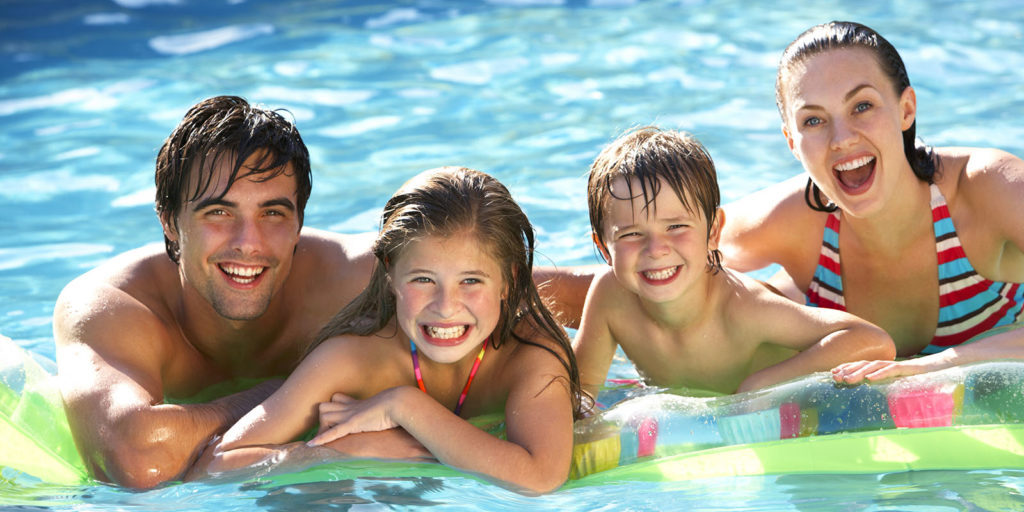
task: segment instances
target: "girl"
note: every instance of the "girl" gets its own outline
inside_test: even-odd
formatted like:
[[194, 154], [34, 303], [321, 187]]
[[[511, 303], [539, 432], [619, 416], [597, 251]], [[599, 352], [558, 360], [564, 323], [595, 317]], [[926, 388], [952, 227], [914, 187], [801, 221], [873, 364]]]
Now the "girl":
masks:
[[[889, 42], [867, 26], [849, 22], [834, 22], [813, 27], [799, 36], [784, 52], [777, 75], [777, 101], [788, 146], [809, 175], [792, 179], [726, 207], [728, 222], [722, 234], [722, 249], [728, 265], [746, 272], [776, 262], [784, 268], [773, 284], [818, 306], [847, 310], [885, 329], [895, 339], [898, 356], [927, 355], [902, 361], [868, 361], [844, 364], [833, 370], [836, 377], [851, 383], [925, 372], [979, 360], [1024, 356], [1024, 330], [1012, 324], [1021, 320], [1024, 293], [1024, 211], [1019, 206], [1024, 195], [1024, 161], [1000, 150], [962, 147], [932, 148], [915, 143], [916, 98], [900, 56]], [[981, 341], [971, 341], [982, 333], [992, 334]]]
[[[534, 238], [532, 225], [502, 184], [484, 173], [464, 168], [443, 168], [425, 172], [404, 185], [386, 204], [373, 250], [377, 259], [368, 287], [328, 323], [301, 364], [278, 391], [236, 423], [213, 449], [209, 472], [239, 467], [305, 447], [297, 444], [279, 446], [297, 438], [319, 423], [318, 435], [307, 444], [339, 447], [349, 434], [380, 431], [405, 432], [440, 462], [536, 492], [552, 491], [567, 479], [571, 457], [574, 419], [581, 413], [579, 376], [568, 338], [540, 299], [532, 277]], [[508, 441], [489, 435], [463, 418], [504, 411]], [[395, 455], [395, 446], [381, 446], [376, 452]]]

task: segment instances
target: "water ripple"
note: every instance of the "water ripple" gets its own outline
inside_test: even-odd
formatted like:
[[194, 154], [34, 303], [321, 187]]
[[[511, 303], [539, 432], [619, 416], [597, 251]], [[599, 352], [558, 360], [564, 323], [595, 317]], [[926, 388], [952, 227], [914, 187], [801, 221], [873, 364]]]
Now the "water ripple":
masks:
[[167, 55], [185, 55], [213, 49], [233, 43], [264, 35], [274, 34], [274, 25], [266, 24], [252, 24], [250, 25], [236, 25], [198, 32], [166, 36], [157, 36], [150, 39], [149, 46], [156, 52]]
[[0, 246], [0, 270], [8, 270], [37, 265], [47, 261], [58, 260], [65, 260], [69, 258], [77, 258], [99, 254], [110, 253], [114, 250], [113, 246], [106, 244], [74, 243], [64, 243], [62, 244], [45, 244], [23, 247], [4, 248]]

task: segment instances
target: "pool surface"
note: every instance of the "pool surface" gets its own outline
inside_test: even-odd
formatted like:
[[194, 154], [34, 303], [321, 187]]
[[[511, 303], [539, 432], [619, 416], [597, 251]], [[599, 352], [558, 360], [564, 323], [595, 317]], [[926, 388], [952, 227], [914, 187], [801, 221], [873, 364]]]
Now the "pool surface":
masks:
[[[1015, 0], [972, 3], [926, 0], [829, 2], [785, 10], [777, 3], [754, 5], [743, 1], [513, 0], [482, 2], [431, 0], [393, 2], [350, 1], [188, 0], [47, 1], [9, 0], [0, 3], [0, 274], [0, 330], [52, 369], [51, 307], [69, 280], [122, 251], [162, 239], [154, 207], [153, 165], [158, 147], [193, 103], [216, 94], [233, 94], [291, 112], [310, 150], [315, 182], [305, 217], [306, 225], [343, 232], [372, 231], [382, 204], [400, 184], [419, 171], [441, 165], [463, 165], [491, 173], [508, 186], [537, 227], [541, 263], [575, 264], [599, 262], [590, 240], [584, 173], [600, 149], [625, 129], [647, 123], [692, 132], [707, 146], [716, 163], [725, 202], [802, 171], [786, 147], [774, 101], [775, 66], [784, 47], [806, 27], [834, 19], [858, 20], [878, 30], [901, 51], [918, 96], [918, 134], [930, 144], [992, 146], [1024, 157], [1024, 8]], [[232, 483], [189, 483], [140, 493], [109, 486], [60, 487], [5, 469], [0, 475], [0, 508], [20, 505], [62, 510], [367, 510], [419, 508], [510, 510], [1024, 510], [1024, 470], [997, 469], [858, 475], [790, 475], [580, 487], [531, 499], [470, 478], [373, 479], [279, 487]], [[633, 376], [627, 361], [616, 360], [612, 376]]]

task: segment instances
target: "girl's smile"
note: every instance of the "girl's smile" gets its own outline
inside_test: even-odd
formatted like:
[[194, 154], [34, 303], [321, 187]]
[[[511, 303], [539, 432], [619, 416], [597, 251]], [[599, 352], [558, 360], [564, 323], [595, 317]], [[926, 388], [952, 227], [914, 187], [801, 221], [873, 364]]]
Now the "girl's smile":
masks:
[[409, 243], [402, 251], [389, 271], [396, 300], [396, 316], [399, 326], [425, 356], [434, 362], [449, 363], [458, 361], [471, 354], [490, 336], [498, 322], [504, 290], [501, 267], [472, 232], [464, 232], [445, 237], [439, 236], [428, 236]]

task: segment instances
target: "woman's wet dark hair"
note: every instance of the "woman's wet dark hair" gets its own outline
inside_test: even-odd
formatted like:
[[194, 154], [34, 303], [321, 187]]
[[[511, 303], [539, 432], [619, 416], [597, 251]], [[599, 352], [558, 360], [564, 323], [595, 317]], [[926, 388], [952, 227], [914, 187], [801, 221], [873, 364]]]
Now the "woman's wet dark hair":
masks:
[[[163, 143], [156, 160], [156, 210], [164, 222], [176, 228], [178, 216], [185, 204], [202, 196], [213, 184], [214, 170], [222, 158], [233, 158], [228, 184], [218, 197], [223, 197], [238, 179], [244, 178], [262, 182], [286, 172], [286, 164], [292, 163], [290, 174], [295, 175], [297, 187], [297, 211], [301, 225], [306, 204], [311, 192], [311, 175], [308, 151], [296, 127], [278, 112], [250, 105], [245, 99], [235, 96], [217, 96], [205, 100], [193, 106], [186, 114], [181, 122]], [[165, 236], [165, 245], [168, 256], [177, 263], [180, 257], [180, 247]], [[254, 154], [258, 155], [257, 161], [242, 171], [243, 164]], [[197, 173], [197, 179], [192, 179], [192, 173]]]
[[[812, 27], [798, 36], [784, 51], [779, 64], [776, 85], [776, 99], [780, 115], [786, 120], [784, 91], [788, 72], [796, 65], [813, 56], [832, 50], [850, 48], [862, 48], [872, 52], [882, 71], [893, 83], [895, 95], [900, 96], [910, 83], [904, 63], [895, 47], [873, 29], [855, 22], [833, 21]], [[916, 120], [903, 134], [904, 153], [913, 171], [919, 179], [928, 183], [933, 183], [936, 168], [933, 148], [926, 145], [916, 137]], [[832, 202], [825, 202], [818, 188], [809, 177], [805, 192], [805, 201], [813, 210], [830, 212], [838, 209]]]
[[[403, 185], [385, 205], [381, 219], [381, 228], [372, 248], [376, 259], [368, 286], [328, 322], [310, 346], [307, 353], [328, 338], [346, 334], [365, 336], [374, 335], [386, 327], [396, 313], [396, 301], [388, 270], [400, 257], [408, 245], [426, 237], [447, 237], [463, 233], [469, 234], [477, 239], [480, 249], [498, 260], [507, 297], [502, 300], [499, 320], [489, 341], [496, 349], [510, 339], [544, 349], [559, 359], [569, 376], [568, 388], [572, 399], [574, 415], [579, 418], [588, 399], [582, 392], [576, 360], [567, 334], [554, 317], [538, 292], [532, 273], [535, 241], [533, 227], [505, 186], [486, 173], [462, 167], [443, 167], [424, 172]], [[530, 340], [529, 333], [539, 334], [554, 340], [558, 350]]]

